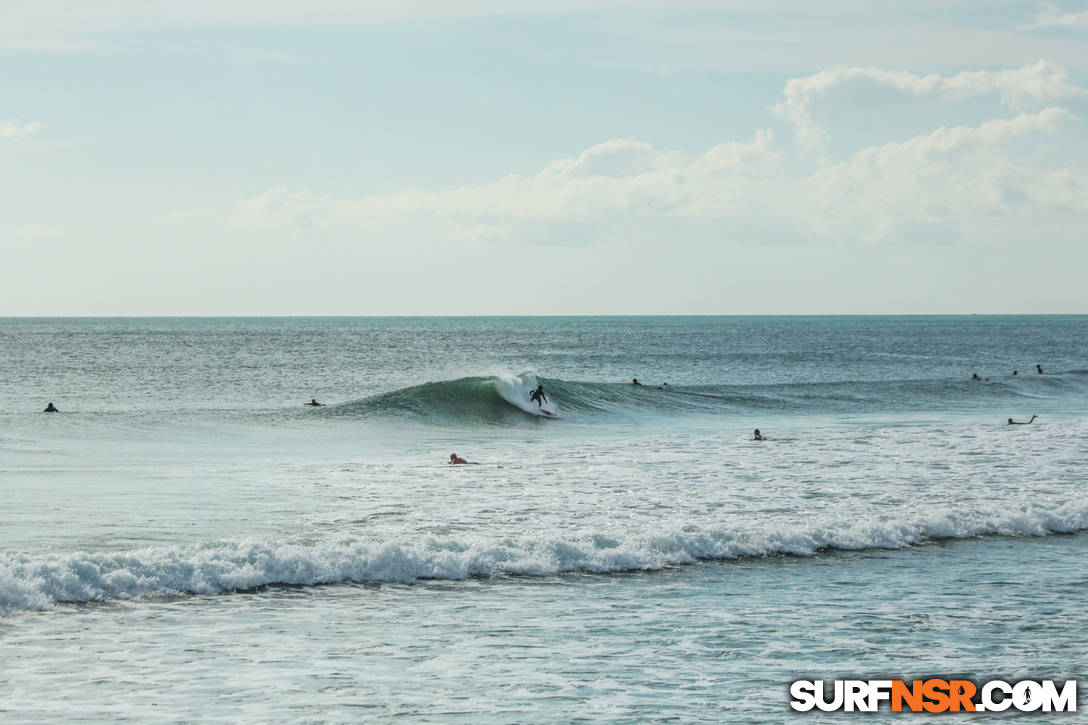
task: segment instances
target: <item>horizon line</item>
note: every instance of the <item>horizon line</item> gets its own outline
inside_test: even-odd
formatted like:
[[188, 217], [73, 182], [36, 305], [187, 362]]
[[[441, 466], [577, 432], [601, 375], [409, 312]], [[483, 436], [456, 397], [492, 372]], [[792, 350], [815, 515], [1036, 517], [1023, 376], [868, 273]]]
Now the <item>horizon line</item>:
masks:
[[535, 313], [405, 314], [384, 313], [358, 314], [295, 313], [279, 314], [256, 313], [190, 314], [0, 314], [0, 320], [29, 319], [55, 320], [74, 319], [310, 319], [443, 318], [625, 318], [652, 317], [672, 318], [689, 317], [963, 317], [1030, 317], [1053, 316], [1088, 316], [1088, 312], [945, 312], [938, 313], [915, 312], [807, 312], [803, 313]]

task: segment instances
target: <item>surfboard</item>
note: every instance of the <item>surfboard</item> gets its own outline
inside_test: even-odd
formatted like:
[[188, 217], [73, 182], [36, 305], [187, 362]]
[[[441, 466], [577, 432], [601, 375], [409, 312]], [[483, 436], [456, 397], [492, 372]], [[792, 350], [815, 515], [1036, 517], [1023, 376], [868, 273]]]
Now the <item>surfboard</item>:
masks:
[[552, 418], [556, 419], [560, 418], [557, 412], [543, 407], [537, 407], [534, 400], [534, 403], [522, 409], [526, 410], [524, 411], [540, 417]]

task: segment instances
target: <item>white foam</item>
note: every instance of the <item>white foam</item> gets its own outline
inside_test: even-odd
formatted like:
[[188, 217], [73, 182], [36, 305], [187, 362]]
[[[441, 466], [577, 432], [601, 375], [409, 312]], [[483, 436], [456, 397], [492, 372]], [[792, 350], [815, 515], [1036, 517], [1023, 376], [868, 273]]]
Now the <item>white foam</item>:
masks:
[[544, 405], [539, 405], [530, 399], [530, 393], [539, 385], [535, 373], [527, 372], [520, 375], [505, 373], [496, 375], [495, 389], [502, 398], [516, 407], [528, 413], [543, 417], [558, 417], [559, 412], [557, 403], [549, 397]]
[[704, 560], [783, 554], [810, 556], [825, 550], [898, 549], [946, 538], [958, 539], [990, 535], [1039, 536], [1088, 530], [1088, 507], [1068, 505], [1059, 508], [974, 511], [948, 511], [900, 522], [844, 520], [840, 523], [779, 529], [755, 526], [745, 530], [666, 530], [636, 533], [583, 534], [564, 538], [422, 538], [387, 542], [344, 539], [314, 544], [224, 541], [186, 548], [147, 548], [120, 554], [78, 552], [64, 555], [0, 555], [0, 612], [50, 609], [60, 602], [108, 601], [185, 594], [217, 594], [272, 585], [311, 585], [344, 582], [409, 582], [425, 579], [461, 579], [502, 574], [540, 576], [571, 572], [601, 573], [657, 569]]

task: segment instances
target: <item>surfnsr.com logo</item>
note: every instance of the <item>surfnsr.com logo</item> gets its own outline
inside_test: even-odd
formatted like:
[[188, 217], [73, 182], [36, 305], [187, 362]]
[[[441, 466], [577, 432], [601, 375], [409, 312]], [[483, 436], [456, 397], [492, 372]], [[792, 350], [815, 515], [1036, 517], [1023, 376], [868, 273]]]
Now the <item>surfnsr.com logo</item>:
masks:
[[1060, 687], [1055, 680], [1024, 680], [1012, 683], [1001, 680], [990, 680], [979, 685], [969, 680], [934, 679], [907, 681], [899, 680], [834, 680], [826, 690], [824, 680], [795, 680], [790, 687], [790, 707], [796, 711], [806, 712], [815, 709], [822, 711], [877, 712], [885, 702], [893, 712], [935, 713], [952, 712], [999, 712], [1011, 709], [1023, 712], [1075, 712], [1077, 708], [1077, 680], [1064, 681]]

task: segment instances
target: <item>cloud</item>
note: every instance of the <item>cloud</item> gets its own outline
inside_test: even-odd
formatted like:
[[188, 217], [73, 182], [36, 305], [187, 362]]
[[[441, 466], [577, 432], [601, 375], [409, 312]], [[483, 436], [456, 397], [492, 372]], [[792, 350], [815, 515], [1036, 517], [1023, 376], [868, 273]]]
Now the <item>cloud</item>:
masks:
[[770, 131], [759, 131], [751, 141], [723, 143], [697, 154], [658, 150], [648, 143], [630, 139], [611, 139], [570, 157], [554, 161], [533, 176], [511, 175], [485, 184], [440, 191], [408, 191], [346, 200], [277, 188], [225, 207], [203, 211], [197, 215], [234, 229], [306, 235], [341, 232], [393, 242], [404, 238], [515, 244], [565, 244], [612, 240], [654, 229], [656, 233], [745, 242], [798, 243], [895, 243], [970, 236], [978, 225], [1028, 217], [1041, 223], [1065, 214], [1088, 214], [1088, 178], [1083, 169], [1047, 162], [1046, 140], [1079, 119], [1064, 108], [1053, 107], [970, 126], [941, 127], [911, 139], [863, 149], [845, 160], [806, 174], [793, 172], [787, 152], [777, 147]]
[[952, 76], [918, 75], [905, 71], [892, 71], [876, 68], [830, 68], [807, 77], [787, 80], [784, 92], [784, 100], [773, 107], [774, 113], [794, 126], [798, 145], [809, 151], [818, 151], [827, 139], [827, 133], [814, 117], [813, 110], [814, 101], [836, 88], [850, 84], [868, 83], [914, 96], [934, 96], [947, 99], [962, 99], [988, 95], [998, 95], [1007, 107], [1022, 109], [1034, 104], [1065, 98], [1088, 96], [1087, 91], [1072, 80], [1064, 67], [1042, 60], [1017, 69], [994, 71], [965, 71]]
[[[1082, 214], [1088, 211], [1088, 176], [1082, 171], [1037, 163], [1038, 139], [1054, 133], [1063, 125], [1078, 119], [1063, 108], [1052, 107], [1035, 114], [1022, 114], [1010, 119], [996, 119], [977, 126], [944, 127], [907, 141], [890, 143], [858, 152], [847, 161], [823, 168], [801, 183], [812, 235], [829, 239], [851, 239], [863, 242], [894, 242], [914, 224], [963, 234], [980, 221], [1034, 216], [1041, 222], [1063, 213]], [[1017, 147], [1027, 141], [1027, 150]]]
[[232, 205], [225, 217], [232, 225], [243, 228], [304, 230], [320, 226], [321, 222], [318, 218], [323, 212], [327, 213], [334, 204], [333, 200], [306, 192], [290, 192], [285, 188], [277, 187], [268, 190], [258, 196], [238, 202]]
[[1080, 12], [1066, 12], [1053, 3], [1042, 3], [1036, 14], [1034, 22], [1023, 27], [1023, 29], [1062, 28], [1073, 28], [1088, 29], [1088, 9]]
[[596, 176], [617, 177], [629, 177], [657, 170], [672, 165], [680, 165], [682, 161], [679, 157], [658, 153], [649, 144], [633, 139], [614, 139], [594, 146], [575, 157], [554, 162], [541, 172], [541, 177], [555, 176], [571, 178], [587, 178]]
[[17, 139], [24, 139], [34, 135], [43, 129], [46, 126], [40, 122], [21, 122], [18, 118], [5, 121], [0, 121], [0, 138]]

